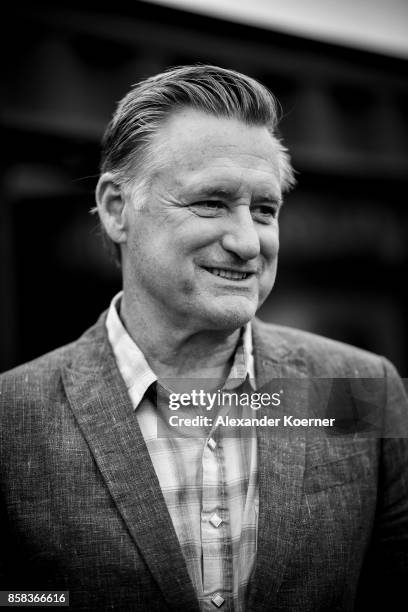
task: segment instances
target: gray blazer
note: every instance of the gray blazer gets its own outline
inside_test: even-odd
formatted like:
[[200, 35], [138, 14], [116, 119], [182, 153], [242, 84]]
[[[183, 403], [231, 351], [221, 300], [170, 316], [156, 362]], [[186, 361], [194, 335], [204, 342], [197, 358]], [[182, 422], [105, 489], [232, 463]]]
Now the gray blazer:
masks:
[[[0, 543], [0, 589], [70, 590], [70, 607], [83, 610], [198, 611], [198, 604], [152, 463], [109, 343], [104, 316], [77, 341], [1, 376], [0, 497], [1, 526]], [[397, 609], [397, 594], [405, 593], [408, 575], [408, 410], [404, 387], [390, 363], [379, 357], [317, 336], [255, 321], [253, 328], [257, 383], [275, 393], [278, 385], [284, 392], [282, 406], [260, 410], [257, 416], [288, 413], [300, 416], [336, 415], [336, 427], [330, 431], [299, 427], [276, 431], [271, 428], [258, 428], [259, 480], [260, 497], [257, 560], [248, 590], [247, 611], [315, 612], [325, 610], [375, 609], [380, 600], [391, 610]], [[358, 383], [358, 377], [371, 380], [371, 385]], [[379, 426], [386, 437], [379, 439]]]

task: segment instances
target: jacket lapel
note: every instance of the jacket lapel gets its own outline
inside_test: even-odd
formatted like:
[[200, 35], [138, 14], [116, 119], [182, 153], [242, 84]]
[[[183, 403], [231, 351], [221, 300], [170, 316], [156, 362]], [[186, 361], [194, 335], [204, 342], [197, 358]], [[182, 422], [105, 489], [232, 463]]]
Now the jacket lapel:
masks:
[[[256, 565], [249, 587], [247, 612], [273, 609], [274, 601], [281, 583], [299, 527], [298, 516], [301, 500], [305, 459], [306, 439], [301, 427], [290, 430], [275, 429], [271, 427], [259, 427], [257, 430], [258, 442], [259, 506], [257, 556]], [[276, 332], [276, 337], [271, 337], [270, 327], [268, 331], [269, 340], [262, 331], [262, 324], [255, 321], [253, 325], [254, 353], [257, 386], [258, 390], [273, 393], [283, 391], [281, 395], [281, 407], [261, 409], [259, 416], [266, 416], [274, 418], [290, 414], [298, 416], [304, 416], [307, 379], [305, 375], [305, 363], [299, 352], [295, 357], [291, 354], [288, 346]]]
[[99, 469], [121, 515], [140, 552], [156, 581], [170, 609], [198, 611], [198, 603], [163, 495], [124, 383], [118, 370], [105, 329], [105, 316], [102, 316], [96, 325], [83, 336], [77, 345], [74, 361], [64, 370], [63, 379], [67, 395], [76, 419], [88, 443]]

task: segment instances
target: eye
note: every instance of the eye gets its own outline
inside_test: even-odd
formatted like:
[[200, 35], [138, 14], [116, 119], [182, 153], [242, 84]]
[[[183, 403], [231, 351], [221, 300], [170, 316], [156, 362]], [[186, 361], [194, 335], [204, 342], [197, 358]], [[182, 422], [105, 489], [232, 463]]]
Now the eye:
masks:
[[264, 205], [257, 205], [251, 208], [251, 212], [253, 217], [255, 221], [266, 224], [271, 223], [275, 219], [277, 219], [279, 211], [279, 204], [266, 204]]
[[225, 206], [223, 202], [216, 200], [204, 200], [189, 205], [190, 210], [200, 216], [207, 217], [213, 217], [217, 216], [224, 210]]

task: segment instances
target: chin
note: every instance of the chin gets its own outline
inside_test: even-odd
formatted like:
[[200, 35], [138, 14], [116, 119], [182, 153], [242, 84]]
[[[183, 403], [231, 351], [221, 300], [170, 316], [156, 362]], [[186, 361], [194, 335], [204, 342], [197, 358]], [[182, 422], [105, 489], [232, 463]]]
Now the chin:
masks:
[[209, 324], [209, 328], [213, 329], [234, 331], [247, 323], [255, 316], [257, 309], [257, 305], [245, 300], [246, 303], [242, 304], [232, 303], [227, 299], [223, 305], [219, 305], [217, 309], [212, 309], [206, 312], [205, 317]]

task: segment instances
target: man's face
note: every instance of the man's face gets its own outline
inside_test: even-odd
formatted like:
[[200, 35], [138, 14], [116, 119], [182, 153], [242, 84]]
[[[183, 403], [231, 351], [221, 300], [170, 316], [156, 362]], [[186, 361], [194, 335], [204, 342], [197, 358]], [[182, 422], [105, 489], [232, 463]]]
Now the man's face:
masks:
[[142, 305], [164, 321], [197, 332], [207, 330], [231, 330], [240, 327], [252, 318], [271, 290], [275, 281], [279, 243], [278, 216], [281, 198], [277, 151], [273, 139], [265, 127], [249, 126], [235, 119], [221, 118], [192, 109], [185, 109], [172, 114], [153, 139], [154, 162], [147, 198], [143, 206], [133, 198], [128, 203], [129, 228], [124, 253], [124, 288]]

